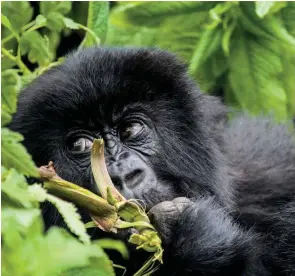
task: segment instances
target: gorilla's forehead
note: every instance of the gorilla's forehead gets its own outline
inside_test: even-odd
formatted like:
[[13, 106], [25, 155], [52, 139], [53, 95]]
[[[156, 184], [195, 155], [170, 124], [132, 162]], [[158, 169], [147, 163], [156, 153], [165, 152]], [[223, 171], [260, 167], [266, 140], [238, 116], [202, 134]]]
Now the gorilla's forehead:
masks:
[[64, 64], [48, 72], [39, 78], [28, 90], [35, 91], [33, 102], [42, 106], [48, 113], [52, 109], [56, 117], [63, 119], [67, 118], [72, 120], [77, 119], [102, 118], [112, 121], [114, 116], [128, 108], [142, 109], [150, 112], [162, 110], [174, 110], [176, 106], [185, 107], [191, 100], [191, 84], [186, 75], [185, 67], [171, 53], [155, 49], [90, 48], [86, 50], [76, 52], [68, 57]]

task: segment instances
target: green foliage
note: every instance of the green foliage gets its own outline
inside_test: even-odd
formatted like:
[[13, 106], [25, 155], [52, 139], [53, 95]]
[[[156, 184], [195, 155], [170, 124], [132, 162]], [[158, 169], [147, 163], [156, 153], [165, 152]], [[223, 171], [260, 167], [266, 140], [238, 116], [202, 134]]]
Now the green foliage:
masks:
[[[1, 80], [2, 100], [1, 105], [2, 165], [1, 169], [2, 223], [2, 275], [16, 275], [20, 276], [29, 275], [33, 276], [76, 275], [91, 276], [89, 275], [110, 276], [115, 275], [112, 263], [102, 249], [109, 248], [117, 250], [125, 257], [127, 256], [126, 248], [123, 243], [110, 240], [95, 241], [91, 243], [85, 227], [74, 205], [47, 193], [45, 189], [36, 184], [28, 186], [25, 176], [38, 176], [37, 168], [26, 150], [21, 143], [23, 139], [22, 135], [11, 131], [5, 127], [10, 121], [17, 108], [17, 97], [20, 89], [46, 70], [59, 64], [60, 60], [55, 60], [56, 50], [61, 32], [67, 30], [83, 30], [89, 33], [94, 42], [99, 41], [99, 35], [105, 36], [107, 21], [107, 8], [102, 9], [98, 19], [92, 13], [92, 26], [84, 26], [65, 16], [70, 13], [72, 5], [71, 1], [57, 2], [40, 2], [40, 14], [33, 19], [33, 10], [28, 2], [2, 2], [2, 11], [1, 20], [3, 33], [1, 61], [2, 65]], [[67, 225], [75, 237], [62, 229], [53, 227], [45, 234], [39, 202], [50, 201], [62, 215]], [[23, 61], [24, 55], [32, 63], [37, 65], [32, 72]], [[107, 3], [99, 2], [103, 5], [107, 6]], [[55, 36], [54, 43], [51, 41]]]
[[228, 103], [247, 110], [254, 114], [265, 113], [273, 113], [277, 119], [287, 119], [295, 115], [295, 84], [294, 80], [295, 52], [295, 3], [283, 1], [231, 2], [181, 2], [119, 2], [118, 6], [113, 9], [110, 15], [107, 44], [119, 45], [156, 46], [172, 51], [178, 55], [188, 64], [190, 73], [200, 84], [202, 89], [209, 93], [221, 89], [225, 92], [225, 99]]
[[[96, 35], [100, 38], [102, 43], [105, 41], [107, 31], [108, 21], [109, 6], [107, 2], [100, 2], [92, 1], [94, 2], [89, 2], [88, 9], [88, 11], [87, 26], [96, 33]], [[82, 44], [86, 46], [91, 46], [96, 41], [93, 41], [93, 37], [88, 33], [86, 35]]]

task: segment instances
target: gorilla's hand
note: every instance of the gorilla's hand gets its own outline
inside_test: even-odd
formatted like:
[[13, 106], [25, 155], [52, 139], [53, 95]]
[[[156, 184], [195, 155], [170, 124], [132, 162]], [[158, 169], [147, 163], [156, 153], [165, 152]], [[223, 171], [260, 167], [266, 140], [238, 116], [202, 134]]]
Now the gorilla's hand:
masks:
[[179, 197], [171, 201], [165, 201], [158, 204], [151, 209], [148, 214], [150, 218], [152, 223], [159, 232], [165, 246], [171, 243], [174, 231], [172, 230], [176, 227], [179, 218], [182, 214], [185, 209], [191, 205], [192, 205], [192, 201], [187, 198], [183, 197]]
[[253, 264], [257, 262], [258, 245], [250, 232], [245, 232], [235, 223], [226, 210], [217, 204], [213, 198], [202, 198], [192, 201], [182, 196], [171, 201], [165, 201], [153, 207], [149, 212], [150, 219], [162, 238], [164, 247], [164, 258], [172, 260], [169, 263], [171, 267], [176, 263], [178, 267], [171, 268], [174, 271], [179, 270], [184, 272], [188, 275], [206, 271], [207, 275], [241, 275], [246, 272], [248, 273], [242, 275], [265, 275], [261, 272], [257, 273], [253, 271]]

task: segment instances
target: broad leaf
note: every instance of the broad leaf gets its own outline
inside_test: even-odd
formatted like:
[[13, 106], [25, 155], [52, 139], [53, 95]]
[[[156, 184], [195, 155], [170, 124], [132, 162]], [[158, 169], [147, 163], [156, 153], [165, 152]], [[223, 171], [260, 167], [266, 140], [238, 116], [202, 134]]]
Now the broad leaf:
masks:
[[[105, 41], [108, 26], [109, 4], [107, 1], [101, 1], [99, 2], [95, 1], [91, 1], [93, 2], [89, 2], [88, 11], [87, 23], [87, 27], [92, 30], [99, 39], [103, 42]], [[94, 44], [93, 37], [88, 33], [87, 32], [83, 42], [84, 47], [85, 46], [90, 46]]]
[[66, 27], [70, 29], [78, 29], [80, 28], [79, 24], [75, 23], [72, 19], [68, 18], [64, 17], [66, 18], [63, 18], [63, 21]]
[[139, 1], [135, 2], [129, 2], [128, 4], [119, 6], [119, 7], [114, 9], [112, 13], [112, 23], [117, 25], [140, 24], [148, 26], [153, 26], [157, 25], [168, 17], [171, 17], [175, 15], [186, 14], [197, 12], [207, 11], [216, 5], [216, 2], [187, 1], [165, 2], [142, 2]]
[[27, 31], [29, 32], [25, 32], [20, 41], [21, 52], [24, 56], [24, 54], [28, 54], [28, 59], [31, 61], [29, 62], [36, 63], [36, 61], [39, 65], [44, 66], [48, 65], [52, 60], [53, 56], [49, 48], [49, 44], [48, 40], [47, 40], [41, 36], [39, 32], [35, 31]]
[[229, 61], [229, 78], [231, 89], [241, 106], [255, 114], [266, 113], [275, 113], [279, 119], [283, 119], [287, 118], [287, 104], [286, 106], [287, 96], [282, 84], [279, 80], [279, 76], [282, 71], [282, 63], [280, 57], [280, 45], [271, 40], [269, 40], [262, 38], [258, 39], [255, 37], [240, 30], [235, 31], [235, 37], [231, 50], [231, 55]]
[[1, 127], [5, 126], [6, 125], [12, 120], [12, 116], [9, 113], [9, 112], [2, 108], [1, 109]]
[[2, 140], [2, 144], [1, 148], [2, 152], [2, 164], [7, 168], [14, 168], [25, 175], [38, 176], [36, 168], [31, 158], [28, 154], [27, 151], [20, 142], [24, 139], [21, 135], [11, 131], [6, 128], [1, 129]]
[[281, 13], [281, 17], [285, 27], [292, 36], [295, 37], [295, 3], [294, 1], [290, 1], [284, 9], [282, 9]]
[[275, 1], [256, 1], [255, 4], [255, 10], [257, 15], [261, 18], [263, 18], [270, 10], [275, 4]]
[[90, 243], [90, 239], [86, 231], [84, 224], [82, 223], [80, 214], [77, 212], [77, 208], [73, 204], [63, 200], [55, 196], [48, 194], [46, 190], [39, 185], [35, 184], [35, 185], [29, 187], [29, 193], [37, 200], [41, 202], [48, 201], [55, 206], [64, 219], [71, 232], [78, 236], [80, 240], [84, 243], [88, 244]]
[[3, 14], [1, 14], [1, 24], [3, 25], [10, 30], [13, 35], [18, 39], [19, 39], [19, 36], [17, 30], [15, 30], [15, 29], [8, 18]]
[[64, 17], [61, 13], [53, 11], [51, 12], [49, 12], [46, 17], [47, 19], [47, 28], [51, 30], [52, 31], [60, 32], [65, 26], [63, 21]]
[[258, 36], [268, 39], [274, 39], [281, 43], [285, 43], [295, 48], [295, 37], [291, 36], [285, 28], [284, 26], [278, 18], [274, 16], [261, 19], [256, 15], [255, 10], [254, 3], [241, 2], [242, 11], [239, 19], [244, 29]]
[[46, 17], [52, 12], [56, 12], [61, 14], [64, 15], [68, 14], [71, 10], [72, 6], [72, 2], [70, 1], [40, 1], [40, 13], [44, 15]]
[[[18, 205], [22, 206], [26, 208], [33, 207], [34, 198], [31, 195], [28, 190], [28, 186], [25, 177], [17, 172], [15, 169], [10, 169], [2, 179], [1, 191], [5, 196], [9, 197], [10, 200], [14, 201], [16, 205]], [[3, 196], [2, 199], [3, 201]], [[4, 201], [5, 203], [5, 198]]]
[[14, 28], [18, 31], [20, 31], [22, 27], [24, 27], [32, 18], [33, 14], [33, 10], [29, 2], [30, 1], [2, 1], [1, 4], [2, 13], [8, 18], [13, 25]]
[[212, 55], [220, 48], [222, 34], [222, 30], [218, 27], [214, 29], [205, 29], [201, 35], [200, 39], [199, 39], [192, 57], [190, 64], [190, 72], [192, 75], [196, 74], [205, 61]]
[[15, 112], [16, 111], [17, 99], [17, 95], [21, 87], [21, 81], [20, 77], [15, 69], [9, 69], [2, 72], [1, 77], [1, 82], [2, 100], [1, 107], [4, 112], [7, 112], [11, 114]]

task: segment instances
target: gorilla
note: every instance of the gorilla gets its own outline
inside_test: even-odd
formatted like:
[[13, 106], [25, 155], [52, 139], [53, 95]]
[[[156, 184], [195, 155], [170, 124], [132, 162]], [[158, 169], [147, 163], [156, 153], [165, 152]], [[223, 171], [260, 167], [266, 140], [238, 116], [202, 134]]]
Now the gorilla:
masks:
[[[228, 120], [230, 109], [224, 106], [218, 98], [201, 93], [195, 83], [187, 74], [186, 66], [171, 53], [155, 48], [122, 48], [94, 47], [71, 53], [63, 64], [49, 70], [40, 76], [20, 93], [17, 111], [10, 126], [12, 130], [20, 132], [24, 137], [24, 144], [39, 167], [53, 160], [57, 172], [61, 177], [96, 192], [90, 165], [90, 152], [94, 138], [104, 138], [106, 164], [110, 175], [117, 188], [125, 197], [138, 199], [144, 202], [153, 223], [163, 239], [164, 253], [164, 263], [156, 275], [214, 275], [225, 276], [295, 275], [295, 149], [294, 128], [292, 124], [275, 123], [272, 119], [265, 116], [257, 118], [237, 112], [232, 120]], [[46, 227], [63, 223], [52, 206], [44, 206], [44, 215]], [[141, 264], [138, 253], [130, 259], [133, 264]], [[95, 235], [103, 236], [98, 228]], [[88, 217], [80, 210], [86, 222]]]

